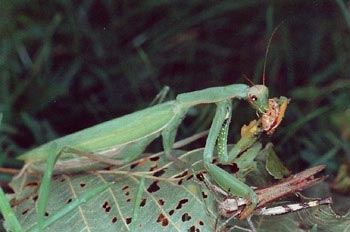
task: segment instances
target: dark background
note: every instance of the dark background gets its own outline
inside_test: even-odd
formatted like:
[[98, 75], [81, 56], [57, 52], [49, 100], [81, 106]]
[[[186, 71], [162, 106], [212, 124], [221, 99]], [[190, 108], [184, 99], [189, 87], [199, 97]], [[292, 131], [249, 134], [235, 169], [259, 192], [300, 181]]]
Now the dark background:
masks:
[[[293, 172], [324, 163], [332, 180], [340, 164], [346, 163], [350, 156], [350, 32], [349, 1], [286, 1], [187, 1], [146, 0], [142, 1], [67, 1], [63, 0], [49, 1], [12, 1], [0, 0], [0, 110], [3, 114], [0, 139], [1, 145], [0, 166], [18, 168], [23, 165], [14, 158], [27, 150], [55, 138], [143, 108], [147, 107], [163, 86], [168, 85], [171, 89], [167, 99], [172, 99], [178, 94], [208, 87], [242, 83], [250, 84], [242, 77], [247, 74], [255, 84], [261, 84], [264, 55], [272, 31], [283, 22], [272, 39], [267, 60], [267, 85], [270, 90], [270, 96], [286, 96], [292, 99], [282, 124], [271, 138], [265, 137], [265, 141], [273, 141], [277, 152]], [[178, 138], [184, 138], [209, 127], [214, 108], [203, 106], [191, 110], [180, 130]], [[230, 142], [238, 140], [240, 127], [256, 116], [246, 102], [235, 103]], [[11, 176], [1, 175], [2, 180], [6, 182]], [[149, 149], [160, 149], [157, 143]]]

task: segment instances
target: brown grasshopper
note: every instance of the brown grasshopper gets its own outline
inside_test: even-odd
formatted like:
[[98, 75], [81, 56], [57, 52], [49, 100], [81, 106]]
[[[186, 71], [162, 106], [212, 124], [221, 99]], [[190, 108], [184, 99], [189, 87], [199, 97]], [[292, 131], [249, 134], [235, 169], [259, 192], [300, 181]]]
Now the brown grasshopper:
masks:
[[[324, 170], [325, 166], [316, 166], [318, 167], [311, 168], [293, 175], [287, 178], [281, 180], [277, 183], [270, 186], [257, 189], [255, 191], [259, 199], [257, 206], [248, 218], [248, 222], [251, 228], [251, 231], [257, 231], [250, 219], [252, 215], [261, 215], [270, 216], [286, 214], [304, 209], [321, 205], [327, 205], [332, 204], [332, 198], [330, 197], [323, 199], [300, 203], [291, 204], [267, 208], [266, 205], [288, 195], [308, 188], [322, 181], [328, 177], [326, 176], [315, 178], [316, 174]], [[239, 214], [241, 213], [248, 201], [247, 199], [229, 196], [221, 189], [215, 186], [214, 189], [225, 195], [225, 199], [218, 204], [218, 211], [221, 217], [228, 218], [221, 227], [225, 225], [233, 218], [239, 218]]]

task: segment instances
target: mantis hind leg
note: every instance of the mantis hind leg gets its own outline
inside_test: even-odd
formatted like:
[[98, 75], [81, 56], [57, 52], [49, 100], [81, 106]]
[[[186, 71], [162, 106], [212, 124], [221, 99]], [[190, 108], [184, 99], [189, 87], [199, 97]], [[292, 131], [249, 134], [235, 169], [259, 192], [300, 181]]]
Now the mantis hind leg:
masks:
[[[60, 150], [59, 153], [65, 155], [71, 155], [68, 160], [65, 156], [57, 162], [55, 166], [54, 173], [74, 172], [74, 173], [87, 170], [93, 170], [105, 168], [109, 166], [118, 166], [123, 165], [132, 161], [137, 158], [154, 139], [159, 136], [159, 132], [152, 135], [147, 136], [147, 137], [137, 141], [111, 149], [102, 153], [103, 152], [88, 152], [77, 149], [70, 147], [65, 147]], [[46, 168], [43, 162], [34, 162], [30, 164], [30, 168], [37, 171], [44, 171]], [[80, 158], [82, 157], [87, 157], [84, 159]]]

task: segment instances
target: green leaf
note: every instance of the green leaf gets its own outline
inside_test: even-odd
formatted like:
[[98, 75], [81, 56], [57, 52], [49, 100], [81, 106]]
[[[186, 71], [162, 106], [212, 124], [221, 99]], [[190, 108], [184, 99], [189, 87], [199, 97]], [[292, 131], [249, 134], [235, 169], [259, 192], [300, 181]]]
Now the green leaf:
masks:
[[273, 148], [273, 147], [272, 143], [268, 143], [262, 152], [265, 153], [266, 153], [266, 169], [269, 173], [272, 176], [276, 179], [282, 179], [283, 177], [287, 177], [290, 173], [289, 171], [284, 165], [278, 157]]
[[[63, 228], [67, 231], [80, 231], [85, 229], [92, 231], [129, 231], [133, 217], [133, 211], [140, 184], [140, 176], [145, 175], [145, 180], [138, 212], [138, 218], [135, 231], [181, 231], [194, 230], [198, 228], [202, 231], [212, 231], [215, 224], [215, 211], [214, 202], [208, 190], [197, 183], [191, 171], [181, 171], [173, 164], [166, 160], [164, 155], [157, 154], [148, 158], [142, 159], [127, 166], [108, 171], [101, 171], [87, 174], [65, 175], [56, 175], [51, 182], [52, 188], [48, 200], [45, 214], [49, 216], [55, 213], [62, 207], [85, 193], [104, 183], [114, 182], [110, 189], [82, 205], [72, 212], [68, 213], [60, 220], [48, 227], [47, 231], [58, 231]], [[14, 208], [17, 216], [25, 229], [36, 226], [37, 208], [35, 207], [36, 195], [33, 195]], [[180, 152], [182, 160], [192, 163], [198, 160], [201, 156], [201, 151], [187, 152]], [[33, 181], [32, 175], [26, 174], [21, 181], [17, 180], [13, 184], [23, 186], [23, 191], [29, 184], [22, 184], [29, 178]], [[199, 162], [191, 168], [195, 169], [201, 166]], [[17, 185], [14, 189], [21, 190]]]
[[[52, 188], [47, 202], [45, 214], [47, 221], [53, 215], [57, 214], [65, 206], [72, 204], [77, 199], [84, 198], [85, 194], [107, 183], [114, 183], [107, 191], [102, 192], [70, 212], [66, 211], [62, 218], [47, 227], [47, 231], [73, 231], [87, 230], [92, 231], [131, 231], [134, 219], [135, 231], [197, 231], [214, 231], [218, 228], [222, 230], [237, 226], [250, 229], [249, 225], [246, 220], [226, 219], [220, 217], [216, 208], [217, 200], [222, 200], [223, 196], [209, 188], [197, 177], [199, 173], [203, 172], [209, 183], [214, 183], [203, 168], [201, 159], [203, 150], [199, 149], [188, 152], [182, 151], [173, 151], [172, 155], [189, 165], [186, 169], [166, 160], [164, 154], [160, 153], [140, 159], [128, 165], [110, 170], [102, 170], [70, 175], [66, 174], [56, 175], [51, 181]], [[301, 231], [300, 227], [312, 229], [316, 224], [319, 231], [344, 231], [350, 222], [349, 216], [339, 217], [329, 207], [323, 206], [279, 216], [253, 216], [252, 221], [258, 231]], [[40, 182], [40, 176], [27, 173], [18, 180], [12, 181], [12, 186], [15, 190], [15, 198], [21, 197], [23, 201], [14, 208], [15, 213], [23, 227], [26, 230], [37, 226], [37, 209], [36, 205], [37, 195], [33, 189], [38, 187], [34, 183]], [[250, 172], [249, 184], [258, 186], [254, 183], [260, 182], [264, 175], [257, 176], [266, 166], [258, 165], [258, 170]], [[144, 176], [144, 186], [141, 185]], [[32, 192], [26, 189], [32, 187]], [[22, 192], [28, 193], [26, 197]]]

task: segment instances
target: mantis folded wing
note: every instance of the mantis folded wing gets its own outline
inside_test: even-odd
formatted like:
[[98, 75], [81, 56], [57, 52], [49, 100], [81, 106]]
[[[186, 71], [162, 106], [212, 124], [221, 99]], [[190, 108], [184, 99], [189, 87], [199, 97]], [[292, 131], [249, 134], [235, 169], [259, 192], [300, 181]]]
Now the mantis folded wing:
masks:
[[27, 163], [39, 161], [45, 161], [49, 155], [49, 148], [53, 142], [57, 145], [59, 150], [67, 150], [60, 160], [68, 160], [77, 158], [74, 152], [73, 154], [69, 151], [80, 151], [115, 160], [117, 164], [121, 165], [129, 162], [137, 158], [152, 141], [159, 136], [162, 135], [165, 153], [169, 156], [171, 150], [174, 142], [178, 126], [182, 121], [189, 108], [201, 104], [217, 103], [234, 98], [247, 100], [257, 109], [262, 113], [268, 106], [267, 98], [268, 90], [265, 86], [259, 85], [251, 87], [241, 84], [236, 84], [222, 87], [215, 87], [178, 95], [175, 101], [170, 101], [118, 118], [97, 125], [57, 139], [40, 146], [19, 156], [18, 159], [23, 160]]

